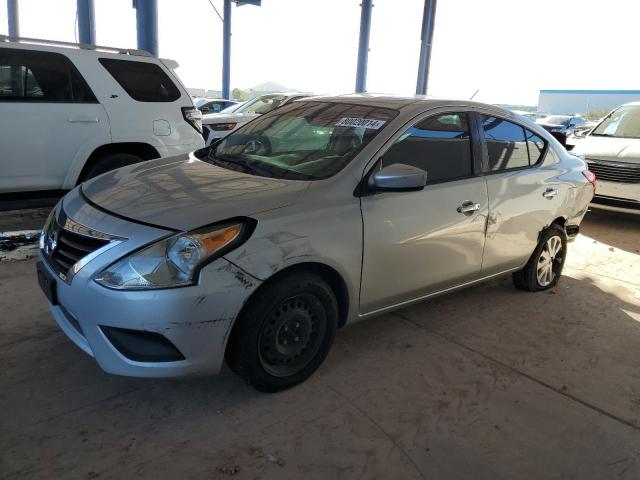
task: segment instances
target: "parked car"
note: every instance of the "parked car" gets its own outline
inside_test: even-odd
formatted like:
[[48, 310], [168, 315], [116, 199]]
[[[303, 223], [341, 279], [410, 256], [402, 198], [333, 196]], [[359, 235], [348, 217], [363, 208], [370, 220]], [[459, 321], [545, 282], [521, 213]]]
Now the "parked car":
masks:
[[583, 160], [570, 154], [544, 129], [503, 109], [472, 102], [359, 95], [312, 98], [291, 102], [252, 121], [206, 150], [119, 169], [77, 187], [60, 201], [44, 227], [37, 274], [53, 315], [64, 332], [108, 372], [122, 375], [156, 377], [218, 373], [225, 357], [232, 369], [260, 391], [277, 391], [301, 382], [315, 371], [328, 353], [338, 327], [502, 275], [512, 274], [516, 288], [534, 292], [551, 289], [559, 280], [567, 252], [567, 240], [575, 236], [594, 192], [593, 179]]
[[193, 100], [195, 105], [203, 114], [218, 113], [224, 110], [233, 105], [237, 105], [239, 102], [231, 100], [223, 99], [197, 98]]
[[202, 120], [203, 126], [203, 137], [208, 147], [214, 140], [219, 139], [253, 119], [293, 100], [310, 96], [310, 94], [300, 93], [296, 93], [268, 94], [260, 96], [229, 112], [223, 112], [219, 114], [215, 114], [205, 115]]
[[576, 129], [584, 125], [585, 121], [582, 117], [575, 115], [549, 115], [536, 121], [537, 123], [553, 135], [563, 146], [566, 145], [568, 137], [573, 134]]
[[173, 70], [178, 64], [168, 60], [160, 60], [143, 51], [114, 49], [39, 40], [8, 41], [8, 37], [0, 36], [0, 192], [71, 189], [81, 182], [112, 169], [154, 158], [163, 157], [192, 151], [204, 145], [201, 135], [201, 116]]
[[635, 102], [622, 105], [608, 115], [590, 132], [582, 139], [576, 141], [573, 151], [583, 156], [589, 165], [589, 169], [595, 173], [598, 179], [598, 191], [593, 200], [592, 206], [598, 208], [640, 214], [640, 102]]

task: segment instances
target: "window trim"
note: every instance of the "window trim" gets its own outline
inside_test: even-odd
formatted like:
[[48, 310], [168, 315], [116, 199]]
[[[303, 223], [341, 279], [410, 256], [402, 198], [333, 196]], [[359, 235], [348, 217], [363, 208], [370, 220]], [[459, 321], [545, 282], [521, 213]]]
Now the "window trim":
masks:
[[[0, 52], [5, 51], [14, 52], [18, 55], [27, 56], [33, 53], [50, 55], [54, 57], [60, 57], [69, 70], [70, 77], [76, 75], [82, 85], [90, 95], [89, 99], [81, 101], [77, 100], [48, 100], [35, 97], [4, 97], [0, 96], [0, 103], [13, 103], [46, 104], [69, 104], [73, 105], [94, 104], [100, 104], [96, 96], [84, 77], [77, 68], [73, 61], [67, 55], [57, 52], [53, 52], [41, 50], [22, 49], [12, 48], [3, 48]], [[70, 82], [73, 79], [69, 78]]]
[[478, 135], [478, 121], [474, 112], [470, 106], [443, 106], [434, 108], [419, 114], [409, 120], [396, 130], [375, 153], [364, 167], [362, 179], [354, 191], [354, 196], [366, 196], [386, 193], [390, 193], [393, 191], [384, 191], [373, 189], [369, 186], [369, 179], [373, 175], [385, 154], [395, 143], [398, 138], [410, 128], [428, 118], [450, 114], [467, 114], [469, 127], [471, 153], [471, 174], [463, 176], [431, 182], [427, 178], [427, 182], [424, 188], [420, 190], [402, 191], [402, 193], [413, 193], [417, 191], [421, 191], [433, 185], [440, 185], [446, 183], [470, 179], [478, 177], [483, 175], [481, 160], [481, 146], [480, 139]]
[[[513, 172], [540, 167], [546, 159], [550, 146], [550, 142], [537, 132], [526, 126], [516, 119], [511, 119], [498, 113], [484, 110], [476, 110], [472, 113], [475, 116], [478, 127], [478, 133], [481, 144], [482, 168], [482, 175], [493, 175]], [[481, 115], [490, 116], [501, 119], [521, 127], [523, 130], [529, 161], [531, 160], [529, 146], [525, 131], [529, 131], [544, 141], [545, 145], [544, 149], [537, 162], [526, 166], [516, 167], [494, 171], [489, 169], [489, 158], [486, 138], [482, 126]]]

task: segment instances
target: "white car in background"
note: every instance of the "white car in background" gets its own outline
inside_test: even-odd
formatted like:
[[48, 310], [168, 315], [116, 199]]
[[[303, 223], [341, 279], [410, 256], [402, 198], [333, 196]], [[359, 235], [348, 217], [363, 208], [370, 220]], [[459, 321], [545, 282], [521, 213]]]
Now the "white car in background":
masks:
[[203, 147], [201, 132], [201, 114], [173, 70], [178, 64], [170, 60], [161, 60], [144, 51], [121, 49], [30, 39], [15, 39], [0, 35], [0, 189], [0, 193], [70, 190], [83, 181], [113, 169], [155, 158], [187, 153]]
[[211, 144], [215, 140], [219, 139], [253, 119], [293, 100], [310, 96], [312, 94], [296, 92], [297, 93], [286, 93], [266, 94], [258, 97], [243, 104], [239, 108], [230, 107], [232, 111], [223, 112], [215, 114], [204, 115], [202, 120], [203, 130], [203, 137], [207, 146]]

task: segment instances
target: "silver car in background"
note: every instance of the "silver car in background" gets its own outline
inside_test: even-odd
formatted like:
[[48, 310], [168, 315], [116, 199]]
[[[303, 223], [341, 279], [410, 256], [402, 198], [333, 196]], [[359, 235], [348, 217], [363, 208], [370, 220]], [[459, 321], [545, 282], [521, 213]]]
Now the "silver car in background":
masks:
[[212, 113], [204, 115], [202, 121], [203, 132], [202, 133], [206, 146], [221, 138], [257, 117], [261, 115], [269, 112], [291, 101], [310, 96], [308, 93], [295, 92], [293, 93], [278, 93], [262, 95], [246, 102], [236, 108], [230, 108], [218, 113]]
[[311, 98], [289, 103], [236, 130], [212, 147], [191, 154], [129, 166], [103, 175], [70, 191], [53, 211], [42, 233], [38, 278], [54, 317], [65, 334], [109, 373], [134, 376], [157, 377], [218, 373], [225, 358], [233, 370], [260, 391], [277, 391], [304, 381], [316, 370], [328, 353], [338, 327], [500, 275], [512, 274], [516, 288], [536, 292], [554, 287], [564, 266], [568, 239], [574, 238], [594, 192], [593, 179], [582, 159], [570, 154], [548, 133], [534, 123], [499, 108], [480, 103], [362, 95]]
[[598, 191], [592, 203], [593, 207], [629, 213], [640, 214], [640, 102], [635, 102], [622, 105], [608, 115], [590, 132], [582, 139], [576, 140], [572, 152], [582, 155], [586, 160], [590, 169], [596, 176], [598, 180]]

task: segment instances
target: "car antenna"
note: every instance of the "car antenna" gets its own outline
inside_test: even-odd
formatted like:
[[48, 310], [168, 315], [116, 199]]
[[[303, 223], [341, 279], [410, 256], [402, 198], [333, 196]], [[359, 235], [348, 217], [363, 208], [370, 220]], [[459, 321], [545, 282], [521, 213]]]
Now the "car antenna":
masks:
[[473, 99], [479, 91], [479, 89], [477, 89], [469, 99], [469, 101], [473, 100]]

